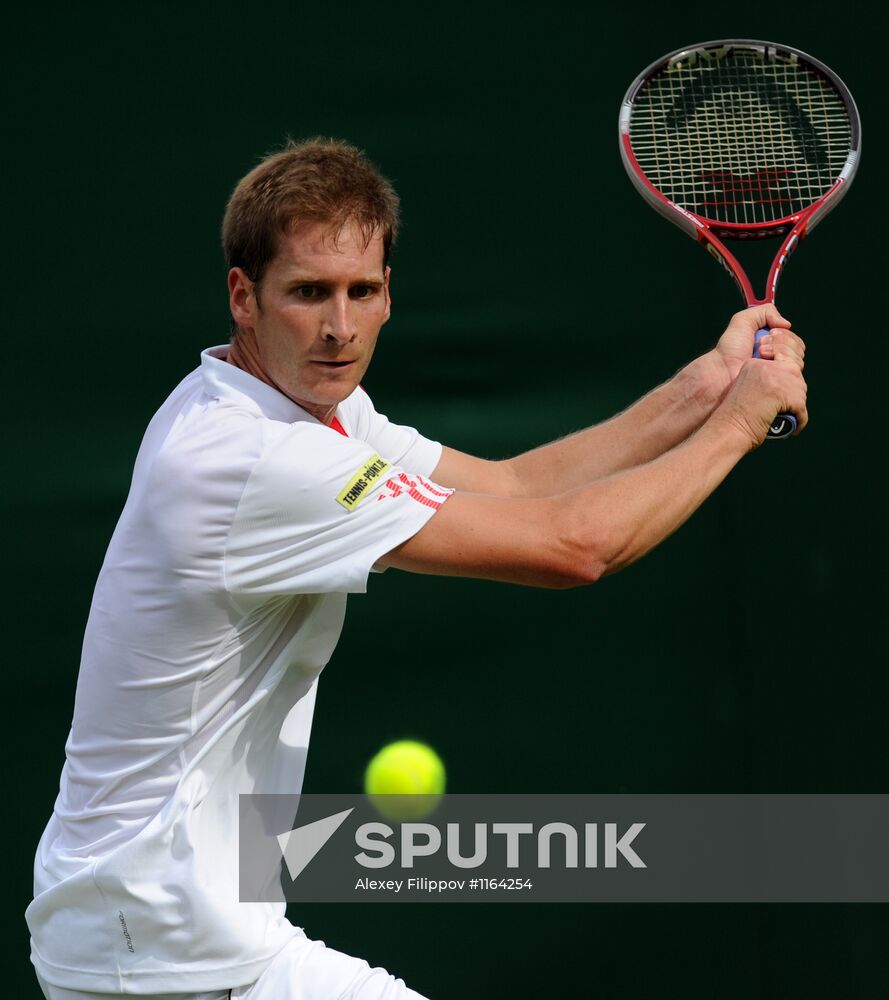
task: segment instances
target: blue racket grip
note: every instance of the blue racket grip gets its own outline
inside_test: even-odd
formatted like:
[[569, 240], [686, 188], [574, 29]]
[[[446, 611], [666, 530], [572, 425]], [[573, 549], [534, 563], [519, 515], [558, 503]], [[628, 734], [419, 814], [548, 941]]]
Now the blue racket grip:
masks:
[[[775, 418], [767, 434], [767, 439], [782, 439], [791, 436], [797, 429], [798, 423], [796, 417], [789, 413], [778, 413]], [[755, 337], [753, 357], [760, 358], [759, 345], [761, 339], [771, 331], [764, 328], [756, 332]]]

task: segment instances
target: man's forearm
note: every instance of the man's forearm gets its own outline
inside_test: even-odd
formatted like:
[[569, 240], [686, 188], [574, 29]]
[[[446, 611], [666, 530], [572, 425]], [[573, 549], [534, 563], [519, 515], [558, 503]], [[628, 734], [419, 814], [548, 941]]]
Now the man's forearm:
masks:
[[678, 528], [719, 485], [734, 466], [751, 449], [749, 439], [727, 420], [714, 418], [684, 442], [653, 460], [572, 491], [558, 500], [559, 534], [577, 548], [578, 558], [592, 558], [595, 576], [616, 572], [644, 555]]
[[714, 369], [717, 363], [706, 355], [688, 365], [667, 382], [653, 390], [626, 410], [600, 424], [507, 460], [503, 464], [514, 484], [511, 494], [515, 496], [540, 497], [560, 494], [629, 468], [652, 461], [686, 439], [706, 420], [719, 400], [721, 389]]
[[716, 415], [686, 441], [656, 459], [554, 497], [512, 499], [486, 494], [455, 492], [421, 531], [379, 560], [378, 566], [394, 566], [412, 572], [473, 577], [546, 587], [565, 587], [590, 583], [635, 561], [676, 529], [710, 495], [737, 461], [752, 447], [750, 437], [737, 422]]

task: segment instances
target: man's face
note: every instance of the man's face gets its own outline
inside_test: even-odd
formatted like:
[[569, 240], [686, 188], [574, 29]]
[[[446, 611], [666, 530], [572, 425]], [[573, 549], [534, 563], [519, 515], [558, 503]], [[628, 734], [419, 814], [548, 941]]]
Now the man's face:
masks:
[[369, 365], [380, 329], [390, 316], [389, 269], [384, 270], [382, 238], [375, 236], [366, 247], [357, 225], [349, 222], [338, 235], [320, 222], [302, 227], [294, 234], [281, 237], [277, 255], [268, 266], [258, 289], [239, 267], [229, 273], [230, 304], [235, 321], [243, 331], [239, 336], [242, 353], [249, 356], [251, 372], [267, 381], [326, 424], [334, 416], [337, 405], [350, 395], [361, 381]]

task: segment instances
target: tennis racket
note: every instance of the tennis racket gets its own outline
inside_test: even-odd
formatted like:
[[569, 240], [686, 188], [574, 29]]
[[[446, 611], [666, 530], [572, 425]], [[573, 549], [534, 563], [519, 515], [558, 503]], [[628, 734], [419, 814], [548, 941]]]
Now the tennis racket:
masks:
[[[748, 306], [773, 302], [784, 264], [801, 239], [839, 202], [855, 176], [860, 150], [861, 123], [853, 98], [839, 77], [823, 64], [794, 48], [765, 41], [730, 39], [704, 43], [670, 53], [653, 63], [634, 80], [623, 99], [619, 121], [621, 158], [634, 186], [651, 206], [698, 241], [733, 276]], [[781, 240], [766, 279], [764, 298], [757, 298], [747, 274], [724, 240]], [[773, 439], [787, 437], [798, 428], [793, 414], [778, 413], [767, 435]], [[754, 357], [759, 356], [759, 341], [769, 330], [761, 329], [755, 336]]]

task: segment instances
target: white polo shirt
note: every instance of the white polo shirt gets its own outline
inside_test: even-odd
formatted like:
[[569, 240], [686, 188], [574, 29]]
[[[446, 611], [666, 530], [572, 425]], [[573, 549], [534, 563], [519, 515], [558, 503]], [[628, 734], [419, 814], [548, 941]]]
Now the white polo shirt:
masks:
[[364, 390], [358, 389], [336, 411], [346, 436], [322, 424], [279, 392], [226, 362], [224, 346], [203, 352], [201, 366], [179, 385], [150, 422], [136, 461], [131, 489], [97, 582], [86, 633], [60, 793], [36, 854], [34, 899], [26, 914], [32, 937], [32, 962], [48, 983], [81, 990], [140, 993], [222, 990], [254, 981], [295, 932], [279, 903], [238, 903], [238, 793], [296, 794], [301, 790], [317, 681], [339, 638], [348, 593], [363, 593], [374, 562], [420, 529], [451, 492], [425, 480], [440, 458], [441, 446], [377, 414]]

